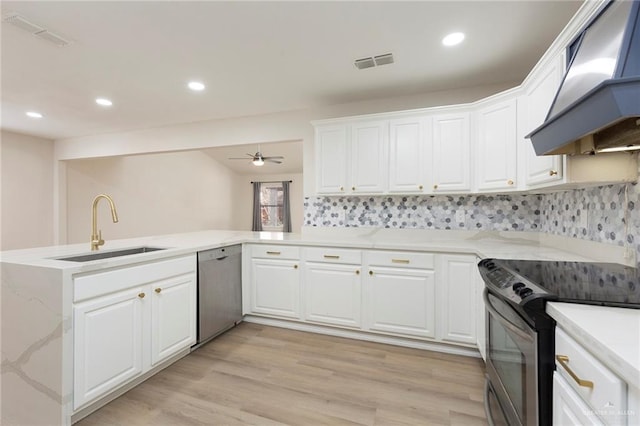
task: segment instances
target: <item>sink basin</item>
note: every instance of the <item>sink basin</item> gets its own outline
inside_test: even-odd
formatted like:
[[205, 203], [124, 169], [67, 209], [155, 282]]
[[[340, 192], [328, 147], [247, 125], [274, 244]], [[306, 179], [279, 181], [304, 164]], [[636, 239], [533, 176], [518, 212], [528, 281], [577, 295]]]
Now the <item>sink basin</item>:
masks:
[[87, 254], [56, 258], [58, 260], [77, 262], [84, 262], [102, 259], [132, 255], [151, 252], [161, 250], [165, 250], [165, 248], [150, 247], [145, 246], [139, 247], [110, 251], [94, 252]]

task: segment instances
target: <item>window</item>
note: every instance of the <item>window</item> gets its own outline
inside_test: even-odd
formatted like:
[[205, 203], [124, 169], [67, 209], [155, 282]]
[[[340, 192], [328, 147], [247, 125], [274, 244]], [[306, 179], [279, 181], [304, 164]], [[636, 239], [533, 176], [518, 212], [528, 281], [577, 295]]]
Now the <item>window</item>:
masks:
[[268, 231], [283, 231], [283, 190], [282, 183], [263, 183], [261, 187], [260, 200], [261, 219], [263, 230]]

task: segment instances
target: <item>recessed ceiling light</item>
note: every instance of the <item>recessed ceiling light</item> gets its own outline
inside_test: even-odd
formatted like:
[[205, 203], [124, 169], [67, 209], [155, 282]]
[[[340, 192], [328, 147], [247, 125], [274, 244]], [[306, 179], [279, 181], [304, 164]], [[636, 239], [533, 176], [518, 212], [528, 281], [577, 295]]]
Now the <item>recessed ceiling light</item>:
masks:
[[203, 83], [195, 81], [191, 81], [193, 82], [189, 82], [188, 85], [189, 89], [193, 90], [194, 91], [201, 91], [205, 89], [205, 85]]
[[110, 99], [102, 98], [98, 98], [94, 101], [98, 104], [102, 106], [112, 106], [112, 101], [108, 100]]
[[454, 46], [462, 42], [465, 38], [465, 34], [460, 32], [457, 32], [449, 34], [442, 39], [442, 44], [446, 46]]
[[30, 112], [26, 112], [26, 114], [28, 117], [35, 118], [40, 119], [38, 118], [43, 118], [43, 115], [40, 113], [33, 111], [28, 111]]

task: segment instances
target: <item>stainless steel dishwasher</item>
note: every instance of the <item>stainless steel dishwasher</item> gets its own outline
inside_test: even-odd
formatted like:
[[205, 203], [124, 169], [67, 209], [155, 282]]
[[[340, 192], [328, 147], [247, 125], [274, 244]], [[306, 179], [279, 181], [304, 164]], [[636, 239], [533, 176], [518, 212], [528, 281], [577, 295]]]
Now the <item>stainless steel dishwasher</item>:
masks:
[[242, 245], [237, 245], [198, 252], [198, 332], [197, 343], [191, 349], [195, 349], [218, 335], [231, 328], [242, 320], [242, 298], [241, 263]]

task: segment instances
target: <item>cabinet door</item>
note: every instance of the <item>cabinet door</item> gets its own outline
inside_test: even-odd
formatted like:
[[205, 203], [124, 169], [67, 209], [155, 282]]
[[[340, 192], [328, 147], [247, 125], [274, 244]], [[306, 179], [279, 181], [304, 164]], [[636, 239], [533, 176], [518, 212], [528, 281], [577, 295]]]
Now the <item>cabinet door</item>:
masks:
[[442, 255], [439, 272], [441, 277], [438, 307], [440, 308], [440, 319], [439, 332], [441, 340], [476, 345], [476, 308], [477, 310], [475, 275], [476, 264], [474, 256], [456, 255]]
[[477, 113], [477, 140], [476, 165], [478, 189], [483, 190], [508, 189], [515, 189], [517, 164], [516, 146], [517, 142], [516, 123], [517, 118], [516, 109], [516, 99], [514, 94], [513, 98], [496, 103], [481, 109]]
[[388, 156], [388, 121], [374, 121], [372, 122], [358, 123], [351, 125], [351, 191], [355, 193], [381, 193], [385, 192], [387, 188]]
[[[486, 310], [483, 295], [485, 284], [477, 267], [475, 267], [474, 272], [476, 291], [476, 324], [477, 346], [483, 360], [486, 361]], [[475, 261], [476, 265], [481, 259], [476, 257]]]
[[366, 281], [367, 303], [370, 330], [430, 338], [435, 338], [435, 273], [431, 270], [373, 267], [369, 271]]
[[291, 318], [300, 319], [300, 275], [297, 260], [284, 260], [252, 259], [251, 280], [252, 312]]
[[181, 350], [189, 347], [196, 342], [196, 274], [188, 274], [153, 283], [151, 287], [153, 291], [150, 295], [152, 308], [151, 319], [151, 362], [153, 366]]
[[433, 116], [433, 152], [432, 156], [433, 178], [433, 192], [455, 192], [470, 191], [470, 142], [469, 113], [451, 114]]
[[305, 320], [351, 327], [361, 327], [361, 306], [362, 302], [361, 289], [360, 266], [307, 262], [305, 266], [304, 282], [305, 292]]
[[570, 386], [560, 374], [554, 371], [553, 384], [553, 426], [575, 426], [598, 425], [603, 425], [602, 422], [595, 413], [580, 397]]
[[430, 119], [423, 117], [414, 117], [410, 118], [390, 120], [389, 160], [389, 192], [410, 193], [423, 193], [431, 179], [427, 176], [431, 169], [425, 162], [427, 160], [426, 149], [431, 147], [427, 138], [430, 137]]
[[142, 373], [143, 364], [142, 355], [142, 337], [144, 305], [150, 295], [144, 293], [144, 287], [137, 287], [79, 303], [74, 306], [74, 410], [109, 392], [130, 379]]
[[317, 128], [315, 134], [316, 160], [315, 158], [316, 172], [316, 192], [320, 194], [335, 194], [344, 193], [350, 182], [348, 182], [348, 129], [347, 125], [335, 125], [333, 126], [325, 126]]
[[[525, 126], [523, 136], [542, 125], [548, 113], [564, 73], [564, 58], [560, 54], [557, 58], [536, 72], [536, 76], [532, 81], [527, 90], [522, 103], [522, 112], [526, 115], [524, 120]], [[523, 144], [525, 148], [525, 176], [527, 185], [538, 185], [563, 180], [563, 156], [559, 155], [551, 156], [537, 156], [530, 139], [524, 139]]]

